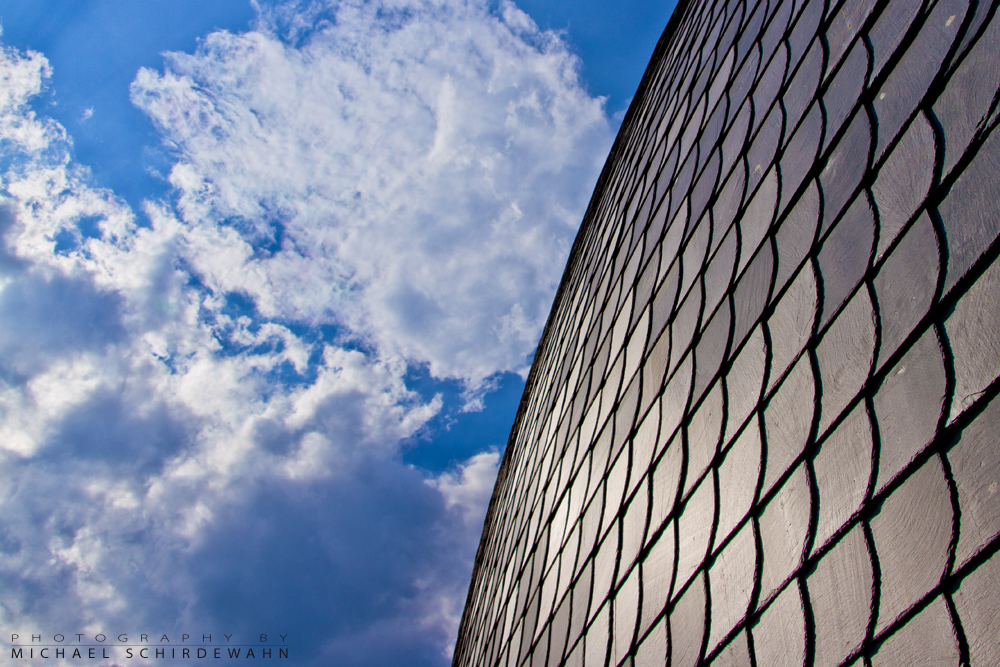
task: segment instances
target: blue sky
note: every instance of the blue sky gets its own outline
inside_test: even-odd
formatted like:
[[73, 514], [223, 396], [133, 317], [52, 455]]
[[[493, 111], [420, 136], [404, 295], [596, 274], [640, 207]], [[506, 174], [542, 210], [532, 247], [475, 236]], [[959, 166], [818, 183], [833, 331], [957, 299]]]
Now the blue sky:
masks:
[[414, 1], [328, 2], [6, 0], [0, 7], [0, 79], [0, 460], [0, 627], [28, 632], [290, 633], [295, 665], [447, 665], [486, 505], [530, 361], [582, 213], [624, 111], [672, 7], [529, 0], [520, 5]]

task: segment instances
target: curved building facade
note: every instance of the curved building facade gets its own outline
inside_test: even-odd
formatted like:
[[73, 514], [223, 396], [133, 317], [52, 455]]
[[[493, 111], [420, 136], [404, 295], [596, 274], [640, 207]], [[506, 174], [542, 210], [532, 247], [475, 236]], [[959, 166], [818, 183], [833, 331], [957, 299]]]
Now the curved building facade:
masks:
[[680, 4], [660, 41], [591, 200], [535, 359], [488, 513], [453, 663], [463, 667], [671, 665], [1000, 665], [1000, 491], [1000, 131], [1000, 16], [990, 0], [708, 0]]

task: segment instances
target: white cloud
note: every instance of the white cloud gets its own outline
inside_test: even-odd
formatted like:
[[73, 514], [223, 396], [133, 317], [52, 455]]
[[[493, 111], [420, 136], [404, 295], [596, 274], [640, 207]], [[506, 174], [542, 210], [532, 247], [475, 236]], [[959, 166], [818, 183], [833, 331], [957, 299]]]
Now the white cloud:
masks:
[[51, 140], [61, 138], [61, 129], [53, 122], [39, 121], [27, 106], [28, 100], [41, 92], [44, 79], [51, 75], [48, 62], [41, 54], [31, 51], [23, 54], [4, 46], [0, 57], [3, 63], [0, 67], [0, 138], [5, 150], [40, 150], [46, 147]]
[[[176, 203], [145, 202], [146, 227], [116, 194], [93, 186], [86, 168], [73, 164], [67, 131], [29, 107], [51, 72], [42, 54], [0, 50], [0, 144], [6, 167], [0, 178], [0, 624], [103, 629], [147, 625], [165, 630], [202, 622], [256, 628], [241, 594], [273, 580], [263, 620], [308, 613], [317, 664], [351, 664], [358, 647], [391, 633], [372, 663], [406, 654], [413, 664], [439, 664], [454, 636], [499, 454], [484, 452], [434, 479], [399, 462], [400, 445], [442, 409], [441, 398], [423, 399], [403, 381], [415, 364], [467, 383], [471, 405], [499, 372], [524, 369], [545, 317], [584, 206], [611, 138], [601, 101], [587, 96], [577, 80], [575, 60], [555, 35], [541, 31], [512, 4], [493, 15], [479, 2], [318, 3], [264, 8], [256, 31], [207, 35], [195, 54], [169, 54], [165, 72], [139, 71], [132, 98], [156, 123], [177, 160], [170, 176]], [[320, 337], [318, 324], [335, 324], [337, 335]]]
[[611, 137], [601, 101], [588, 97], [577, 78], [577, 60], [554, 34], [539, 31], [528, 16], [509, 3], [497, 17], [478, 2], [351, 2], [335, 4], [335, 21], [314, 29], [295, 48], [278, 38], [278, 18], [265, 16], [258, 31], [240, 35], [221, 32], [206, 37], [195, 54], [170, 54], [163, 74], [143, 69], [133, 83], [132, 100], [152, 118], [178, 156], [169, 179], [180, 195], [179, 208], [192, 263], [216, 291], [239, 290], [252, 296], [265, 316], [340, 322], [387, 354], [429, 365], [433, 376], [462, 378], [473, 388], [496, 371], [523, 371], [544, 322], [567, 252]]
[[472, 457], [454, 471], [442, 473], [437, 479], [428, 482], [441, 492], [449, 509], [458, 509], [466, 523], [480, 530], [492, 495], [500, 460], [500, 453], [493, 451], [479, 453]]

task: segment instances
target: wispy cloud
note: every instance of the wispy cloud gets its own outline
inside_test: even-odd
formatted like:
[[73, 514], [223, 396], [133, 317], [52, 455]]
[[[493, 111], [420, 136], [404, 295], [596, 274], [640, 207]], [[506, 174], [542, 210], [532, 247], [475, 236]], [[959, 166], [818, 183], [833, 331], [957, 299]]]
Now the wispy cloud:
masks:
[[286, 4], [262, 8], [254, 32], [208, 34], [194, 54], [168, 54], [164, 71], [140, 70], [132, 86], [132, 99], [153, 121], [173, 155], [170, 202], [147, 202], [143, 223], [115, 193], [94, 187], [85, 168], [73, 163], [67, 131], [30, 109], [50, 73], [42, 54], [0, 51], [0, 239], [0, 604], [0, 624], [50, 628], [180, 631], [193, 625], [239, 631], [295, 623], [306, 664], [431, 664], [440, 664], [452, 640], [499, 454], [487, 451], [437, 478], [399, 462], [399, 446], [441, 409], [440, 399], [426, 400], [403, 382], [414, 364], [464, 383], [473, 398], [499, 372], [523, 370], [542, 326], [572, 238], [612, 136], [600, 101], [587, 96], [576, 77], [577, 63], [556, 35], [540, 31], [512, 4], [490, 13], [482, 3], [449, 2]]

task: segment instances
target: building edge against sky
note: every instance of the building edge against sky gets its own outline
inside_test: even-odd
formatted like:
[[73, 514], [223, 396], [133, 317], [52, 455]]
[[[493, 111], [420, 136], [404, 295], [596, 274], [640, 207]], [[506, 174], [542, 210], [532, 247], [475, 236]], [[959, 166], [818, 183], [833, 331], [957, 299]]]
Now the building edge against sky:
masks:
[[535, 358], [490, 505], [454, 656], [455, 666], [998, 664], [1000, 615], [995, 597], [1000, 541], [1000, 398], [1000, 176], [1000, 24], [996, 1], [977, 0], [719, 0], [680, 3], [661, 38], [595, 190]]

